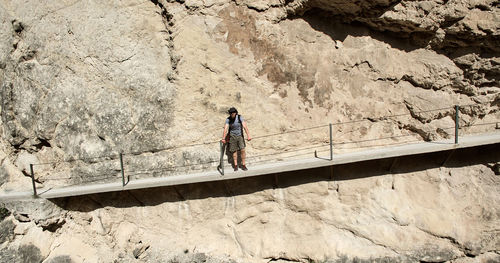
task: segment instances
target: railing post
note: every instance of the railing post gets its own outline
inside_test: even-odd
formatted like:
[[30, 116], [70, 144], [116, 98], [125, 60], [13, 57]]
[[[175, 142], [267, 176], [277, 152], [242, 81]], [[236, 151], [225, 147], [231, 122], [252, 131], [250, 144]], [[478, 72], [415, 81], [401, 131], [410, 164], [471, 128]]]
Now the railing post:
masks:
[[224, 145], [221, 140], [220, 143], [220, 152], [221, 150], [220, 159], [220, 164], [221, 174], [224, 175], [224, 159], [223, 161], [224, 157]]
[[33, 164], [30, 164], [30, 169], [31, 173], [32, 185], [35, 198], [37, 195], [36, 187], [35, 183], [35, 179], [34, 174]]
[[120, 164], [121, 169], [122, 181], [122, 186], [125, 186], [125, 180], [124, 171], [123, 158], [123, 154], [121, 153], [119, 154]]
[[459, 109], [460, 109], [459, 105], [455, 105], [455, 144], [458, 144], [459, 126]]
[[329, 138], [330, 146], [330, 160], [333, 160], [333, 126], [330, 122], [329, 126], [329, 130], [330, 140]]

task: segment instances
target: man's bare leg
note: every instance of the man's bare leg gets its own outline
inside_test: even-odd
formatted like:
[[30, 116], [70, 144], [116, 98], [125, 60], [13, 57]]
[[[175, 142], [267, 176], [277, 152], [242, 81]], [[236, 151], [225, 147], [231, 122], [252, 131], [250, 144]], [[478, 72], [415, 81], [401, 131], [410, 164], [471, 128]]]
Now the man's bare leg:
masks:
[[246, 153], [245, 149], [242, 149], [241, 152], [241, 161], [243, 166], [247, 165], [246, 164], [245, 160], [246, 158]]
[[237, 152], [236, 150], [233, 154], [233, 159], [234, 167], [238, 167], [238, 165]]

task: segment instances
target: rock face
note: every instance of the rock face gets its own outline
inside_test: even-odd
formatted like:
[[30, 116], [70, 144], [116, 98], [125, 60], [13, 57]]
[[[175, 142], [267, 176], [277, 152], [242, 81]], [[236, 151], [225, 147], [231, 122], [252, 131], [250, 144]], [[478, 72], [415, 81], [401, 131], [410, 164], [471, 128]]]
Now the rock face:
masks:
[[[8, 248], [25, 245], [37, 248], [26, 249], [26, 256], [36, 256], [50, 262], [80, 262], [84, 261], [107, 262], [265, 262], [273, 261], [324, 262], [498, 262], [500, 206], [499, 188], [500, 178], [491, 168], [483, 164], [499, 158], [498, 146], [456, 152], [444, 168], [439, 165], [448, 154], [401, 158], [393, 168], [392, 174], [387, 174], [388, 163], [371, 162], [335, 167], [332, 181], [327, 179], [330, 175], [330, 169], [318, 169], [278, 175], [277, 182], [267, 176], [241, 180], [94, 195], [39, 202], [30, 208], [25, 204], [7, 203], [8, 209], [14, 211], [32, 210], [30, 221], [22, 223], [9, 216], [0, 224], [10, 231], [2, 231], [11, 241]], [[55, 230], [44, 230], [42, 222], [58, 219], [66, 221]], [[15, 256], [7, 249], [0, 254]]]
[[[310, 146], [324, 147], [328, 139], [327, 123], [334, 123], [335, 151], [339, 153], [377, 146], [452, 137], [454, 132], [455, 105], [459, 105], [461, 135], [497, 131], [500, 118], [500, 8], [497, 0], [410, 1], [406, 0], [289, 0], [205, 0], [58, 1], [51, 3], [0, 0], [0, 82], [1, 92], [0, 187], [2, 191], [29, 190], [32, 163], [37, 187], [45, 189], [62, 185], [120, 180], [120, 153], [130, 179], [215, 169], [219, 156], [218, 142], [228, 107], [236, 106], [249, 124], [254, 140], [248, 145], [250, 165], [296, 157], [311, 156]], [[2, 221], [2, 258], [50, 262], [110, 261], [217, 261], [381, 261], [469, 262], [498, 260], [499, 241], [498, 158], [445, 168], [434, 167], [392, 175], [329, 182], [323, 181], [270, 189], [255, 186], [252, 192], [230, 185], [236, 195], [227, 194], [221, 185], [184, 187], [163, 191], [124, 193], [67, 200], [63, 203], [8, 204], [11, 214]], [[287, 133], [312, 127], [321, 127], [303, 132]], [[66, 254], [74, 247], [83, 248], [72, 254]], [[248, 184], [267, 185], [259, 180]], [[25, 253], [12, 254], [19, 247]]]

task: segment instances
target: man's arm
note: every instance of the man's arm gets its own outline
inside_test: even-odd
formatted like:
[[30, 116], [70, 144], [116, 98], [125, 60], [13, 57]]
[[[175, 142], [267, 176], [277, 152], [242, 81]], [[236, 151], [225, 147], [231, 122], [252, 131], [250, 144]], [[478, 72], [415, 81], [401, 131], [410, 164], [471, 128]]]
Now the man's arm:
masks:
[[243, 121], [242, 124], [245, 131], [247, 135], [247, 139], [248, 141], [252, 140], [252, 138], [249, 133], [248, 127], [247, 126], [246, 121]]
[[229, 125], [227, 124], [225, 124], [222, 138], [222, 143], [226, 143], [225, 137], [226, 138], [229, 127]]

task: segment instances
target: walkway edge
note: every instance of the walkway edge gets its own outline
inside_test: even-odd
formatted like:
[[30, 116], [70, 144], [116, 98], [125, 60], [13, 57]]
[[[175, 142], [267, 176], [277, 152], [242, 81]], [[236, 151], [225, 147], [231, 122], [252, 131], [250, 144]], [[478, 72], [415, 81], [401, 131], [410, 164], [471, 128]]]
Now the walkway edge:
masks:
[[[199, 183], [213, 181], [227, 180], [293, 171], [366, 161], [421, 154], [494, 144], [500, 143], [500, 133], [492, 133], [472, 136], [460, 137], [460, 144], [455, 144], [453, 140], [447, 140], [435, 142], [426, 142], [374, 149], [364, 151], [334, 155], [333, 160], [314, 158], [304, 159], [266, 164], [253, 167], [249, 171], [231, 172], [227, 173], [223, 176], [216, 171], [212, 171], [199, 173], [165, 177], [160, 177], [141, 179], [130, 181], [127, 185], [123, 186], [121, 182], [64, 187], [52, 189], [46, 189], [40, 188], [38, 197], [48, 199], [91, 194], [129, 190], [186, 184]], [[26, 200], [35, 198], [31, 192], [9, 192], [0, 194], [0, 201]]]

